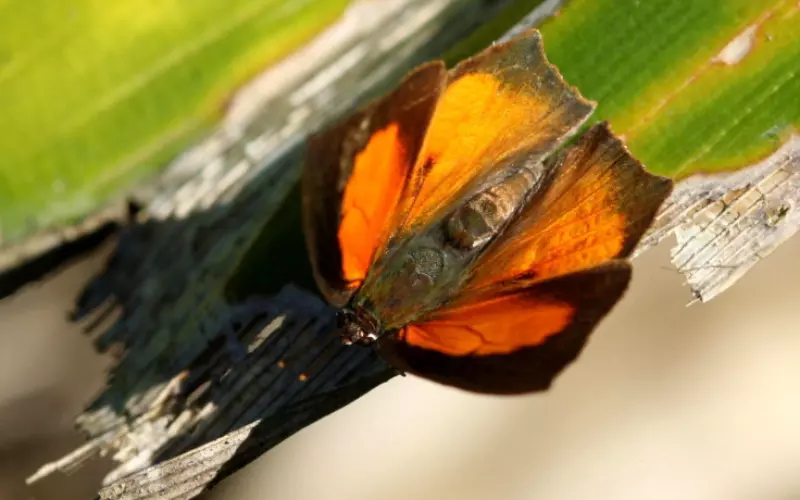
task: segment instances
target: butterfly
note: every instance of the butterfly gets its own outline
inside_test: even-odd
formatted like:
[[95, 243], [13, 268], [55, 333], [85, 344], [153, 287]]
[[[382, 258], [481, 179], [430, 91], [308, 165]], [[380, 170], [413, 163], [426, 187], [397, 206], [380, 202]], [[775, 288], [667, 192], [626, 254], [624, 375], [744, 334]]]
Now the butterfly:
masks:
[[310, 138], [301, 181], [304, 231], [317, 285], [329, 303], [339, 308], [339, 330], [345, 344], [373, 345], [393, 367], [437, 382], [480, 393], [515, 394], [547, 389], [555, 377], [580, 354], [589, 334], [624, 294], [632, 275], [628, 258], [672, 188], [671, 180], [648, 173], [603, 122], [590, 127], [574, 143], [566, 144], [593, 112], [595, 105], [566, 83], [555, 66], [546, 59], [539, 31], [530, 30], [503, 44], [497, 44], [447, 70], [440, 60], [413, 69], [392, 92]]

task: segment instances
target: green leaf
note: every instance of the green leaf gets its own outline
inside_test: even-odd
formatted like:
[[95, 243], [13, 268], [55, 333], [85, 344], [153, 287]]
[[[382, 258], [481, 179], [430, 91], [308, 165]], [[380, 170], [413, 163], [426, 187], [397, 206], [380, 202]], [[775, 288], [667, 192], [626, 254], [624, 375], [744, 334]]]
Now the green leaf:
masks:
[[[792, 0], [571, 0], [540, 26], [548, 58], [557, 65], [569, 83], [578, 87], [585, 96], [599, 102], [592, 120], [609, 120], [616, 133], [623, 135], [632, 152], [653, 171], [679, 179], [696, 172], [730, 170], [750, 165], [776, 151], [800, 124], [800, 29], [800, 7]], [[496, 39], [532, 9], [542, 4], [542, 0], [519, 0], [449, 53], [446, 59], [451, 63], [478, 51]], [[727, 53], [739, 55], [741, 60], [722, 58]]]
[[[569, 81], [599, 103], [594, 119], [608, 119], [616, 132], [623, 135], [634, 154], [655, 172], [678, 178], [697, 172], [734, 169], [748, 165], [775, 151], [800, 122], [800, 80], [797, 73], [800, 69], [800, 16], [797, 3], [792, 1], [755, 2], [751, 0], [650, 1], [629, 0], [600, 1], [573, 0], [560, 14], [542, 27], [548, 54]], [[723, 50], [733, 43], [727, 59]]]
[[0, 242], [11, 243], [42, 227], [65, 222], [87, 214], [110, 196], [164, 164], [210, 127], [235, 89], [266, 66], [296, 48], [341, 14], [349, 0], [273, 0], [123, 1], [78, 0], [67, 2], [33, 0], [26, 2], [0, 2], [0, 200]]

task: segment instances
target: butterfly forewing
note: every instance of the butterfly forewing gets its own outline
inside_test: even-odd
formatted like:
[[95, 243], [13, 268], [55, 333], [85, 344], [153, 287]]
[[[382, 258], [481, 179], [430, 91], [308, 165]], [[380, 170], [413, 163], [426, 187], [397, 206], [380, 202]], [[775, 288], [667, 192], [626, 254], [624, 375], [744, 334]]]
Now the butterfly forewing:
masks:
[[545, 157], [582, 124], [593, 110], [594, 104], [586, 100], [563, 80], [557, 69], [546, 60], [539, 32], [531, 31], [506, 43], [493, 46], [450, 70], [447, 86], [437, 104], [419, 155], [415, 163], [406, 195], [402, 199], [398, 225], [400, 233], [422, 227], [438, 219], [456, 204], [483, 187], [486, 180], [507, 164], [505, 160], [524, 151], [529, 160]]
[[394, 212], [422, 143], [434, 107], [445, 80], [446, 72], [442, 63], [429, 63], [412, 72], [395, 91], [335, 126], [309, 139], [307, 155], [302, 181], [304, 223], [308, 250], [318, 285], [325, 296], [334, 305], [344, 305], [365, 276], [375, 254], [385, 241], [389, 231], [389, 220]]
[[460, 293], [468, 299], [472, 290], [514, 278], [524, 278], [528, 281], [540, 280], [589, 268], [612, 259], [628, 257], [651, 222], [661, 204], [670, 192], [672, 183], [668, 179], [648, 173], [630, 154], [621, 141], [612, 134], [604, 122], [592, 127], [573, 145], [554, 158], [550, 184], [529, 202], [490, 246], [472, 269], [466, 286]]
[[[395, 328], [444, 303], [458, 287], [467, 266], [516, 209], [516, 204], [527, 198], [528, 191], [548, 175], [541, 161], [556, 149], [566, 137], [582, 124], [594, 107], [565, 82], [555, 67], [546, 60], [538, 32], [530, 31], [504, 44], [494, 46], [450, 70], [446, 85], [437, 102], [421, 147], [392, 221], [387, 227], [393, 244], [372, 265], [355, 299], [361, 305], [369, 304], [384, 327]], [[491, 221], [484, 217], [486, 230], [477, 235], [469, 220], [475, 212], [460, 211], [455, 221], [453, 213], [515, 171], [529, 177], [498, 204]]]

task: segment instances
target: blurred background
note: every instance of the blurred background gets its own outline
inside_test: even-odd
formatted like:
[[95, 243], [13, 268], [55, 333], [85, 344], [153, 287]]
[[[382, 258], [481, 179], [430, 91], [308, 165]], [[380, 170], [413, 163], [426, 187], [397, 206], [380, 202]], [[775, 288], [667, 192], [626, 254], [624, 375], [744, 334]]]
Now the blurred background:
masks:
[[[768, 98], [796, 88], [797, 36], [785, 36], [800, 5], [787, 1], [613, 2], [517, 0], [360, 0], [360, 18], [347, 0], [115, 1], [82, 0], [60, 4], [45, 0], [0, 2], [0, 225], [0, 313], [0, 499], [66, 500], [92, 498], [113, 461], [99, 458], [71, 474], [57, 473], [29, 487], [23, 481], [40, 466], [79, 447], [84, 440], [73, 428], [74, 418], [102, 391], [113, 362], [68, 315], [89, 280], [101, 271], [114, 248], [114, 238], [82, 247], [23, 286], [12, 265], [84, 235], [74, 225], [159, 184], [163, 167], [226, 121], [230, 123], [254, 113], [236, 91], [261, 92], [258, 82], [290, 81], [288, 65], [278, 75], [267, 71], [298, 53], [328, 27], [349, 18], [349, 29], [368, 31], [372, 19], [393, 8], [410, 12], [392, 32], [372, 27], [388, 40], [421, 38], [411, 20], [424, 19], [436, 28], [430, 37], [452, 63], [485, 46], [534, 9], [542, 17], [558, 14], [546, 32], [553, 56], [583, 91], [602, 102], [598, 114], [623, 127], [641, 116], [642, 106], [681, 86], [684, 80], [656, 80], [657, 66], [670, 76], [701, 60], [704, 36], [737, 32], [748, 19], [771, 24], [769, 61], [777, 67], [765, 82], [744, 78], [752, 88], [732, 87], [732, 101], [701, 98], [710, 111], [683, 103], [665, 115], [678, 124], [669, 130], [651, 116], [654, 126], [630, 137], [649, 165], [677, 176], [682, 162], [707, 146], [687, 139], [714, 137], [705, 168], [726, 169], [770, 152], [800, 116], [800, 100], [773, 103]], [[636, 259], [632, 290], [596, 331], [583, 355], [546, 394], [508, 398], [476, 396], [410, 377], [393, 379], [352, 404], [305, 429], [216, 487], [208, 498], [359, 499], [587, 499], [800, 500], [800, 239], [792, 238], [713, 302], [685, 307], [693, 296], [669, 260], [673, 237]], [[626, 32], [657, 18], [670, 38], [659, 39], [656, 27], [650, 32], [660, 60], [630, 53], [629, 63], [603, 62], [606, 72], [586, 73], [575, 53], [590, 50], [594, 35], [625, 48]], [[291, 280], [309, 283], [297, 213], [289, 211], [275, 231], [294, 260], [274, 272], [275, 286]], [[713, 120], [736, 120], [732, 108], [763, 117], [751, 146], [741, 129], [716, 137]], [[753, 107], [738, 104], [747, 90], [760, 96]], [[314, 76], [334, 77], [300, 61], [300, 68]], [[273, 119], [285, 110], [268, 106], [258, 111]], [[336, 46], [338, 38], [327, 31], [322, 45]], [[223, 130], [228, 138], [243, 134], [236, 125]], [[679, 121], [694, 112], [708, 121]], [[726, 66], [713, 80], [735, 76]], [[388, 42], [381, 50], [405, 58]], [[596, 35], [586, 34], [591, 20], [599, 27]], [[674, 21], [682, 14], [695, 24]], [[294, 114], [288, 124], [308, 119]], [[744, 152], [723, 147], [744, 144]]]

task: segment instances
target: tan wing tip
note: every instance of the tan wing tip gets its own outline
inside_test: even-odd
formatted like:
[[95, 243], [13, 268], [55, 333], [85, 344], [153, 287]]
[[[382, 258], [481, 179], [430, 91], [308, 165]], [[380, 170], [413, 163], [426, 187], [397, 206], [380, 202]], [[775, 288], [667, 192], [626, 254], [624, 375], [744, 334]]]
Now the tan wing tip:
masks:
[[580, 108], [584, 117], [581, 121], [581, 125], [585, 122], [594, 111], [597, 106], [597, 102], [587, 98], [582, 94], [579, 88], [567, 82], [557, 65], [550, 61], [547, 56], [544, 45], [544, 40], [540, 32], [536, 29], [532, 29], [522, 32], [507, 42], [512, 43], [524, 38], [530, 38], [537, 54], [541, 59], [545, 67], [551, 73], [573, 102], [574, 105]]
[[532, 28], [517, 35], [506, 43], [512, 43], [516, 40], [523, 38], [529, 37], [533, 42], [535, 49], [547, 68], [552, 71], [556, 78], [571, 95], [580, 103], [590, 108], [589, 114], [594, 111], [597, 105], [596, 101], [586, 98], [577, 87], [570, 84], [566, 81], [563, 75], [558, 67], [548, 59], [544, 46], [544, 40], [538, 29]]
[[519, 34], [506, 42], [494, 46], [498, 51], [515, 44], [527, 41], [532, 45], [532, 50], [542, 63], [541, 80], [550, 84], [554, 94], [559, 94], [563, 96], [558, 106], [567, 109], [566, 114], [571, 115], [575, 124], [564, 134], [562, 140], [572, 136], [584, 125], [597, 107], [597, 102], [586, 98], [581, 92], [579, 88], [567, 82], [557, 65], [549, 60], [545, 51], [543, 37], [537, 29], [530, 29]]
[[636, 221], [629, 229], [626, 237], [622, 256], [629, 257], [639, 243], [645, 232], [650, 227], [664, 203], [672, 192], [674, 183], [670, 178], [652, 173], [630, 152], [622, 139], [614, 134], [608, 122], [604, 121], [594, 125], [581, 137], [581, 141], [591, 145], [596, 148], [602, 148], [607, 150], [599, 154], [617, 158], [614, 162], [615, 166], [620, 171], [620, 175], [628, 179], [625, 184], [634, 191], [630, 196], [626, 196], [624, 210], [633, 214], [631, 217]]
[[451, 75], [457, 75], [463, 72], [468, 72], [472, 66], [476, 64], [482, 59], [494, 53], [508, 51], [514, 47], [526, 43], [531, 51], [531, 55], [537, 57], [541, 63], [541, 72], [542, 77], [538, 79], [543, 82], [550, 80], [554, 87], [564, 93], [568, 98], [560, 105], [572, 107], [576, 115], [580, 116], [580, 124], [584, 123], [595, 109], [597, 103], [584, 97], [578, 88], [568, 83], [556, 65], [547, 58], [541, 33], [537, 29], [533, 28], [522, 32], [510, 39], [501, 43], [493, 44], [477, 54], [460, 62], [450, 70]]
[[673, 188], [674, 182], [668, 177], [653, 173], [638, 159], [634, 156], [627, 146], [623, 139], [614, 133], [609, 122], [606, 119], [593, 125], [584, 133], [582, 139], [586, 139], [589, 143], [594, 142], [602, 145], [612, 151], [616, 151], [626, 159], [625, 163], [641, 173], [655, 189], [663, 194], [664, 199], [670, 194]]

